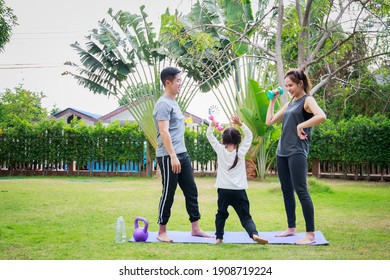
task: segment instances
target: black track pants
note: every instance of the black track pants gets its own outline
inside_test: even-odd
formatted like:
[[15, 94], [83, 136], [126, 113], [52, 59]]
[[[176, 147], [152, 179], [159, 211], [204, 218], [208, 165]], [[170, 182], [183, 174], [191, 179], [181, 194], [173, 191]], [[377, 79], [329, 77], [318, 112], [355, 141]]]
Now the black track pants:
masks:
[[228, 206], [232, 206], [236, 212], [238, 216], [243, 227], [244, 227], [250, 238], [252, 238], [254, 234], [258, 234], [256, 227], [254, 223], [250, 214], [250, 210], [249, 201], [245, 190], [238, 190], [222, 189], [218, 188], [218, 211], [216, 215], [215, 223], [216, 227], [216, 239], [223, 239], [225, 223], [229, 215], [227, 210]]
[[182, 153], [177, 155], [178, 158], [181, 164], [181, 172], [175, 175], [172, 171], [171, 160], [170, 156], [156, 157], [161, 171], [162, 179], [162, 193], [160, 198], [159, 209], [158, 224], [164, 225], [168, 223], [171, 213], [171, 209], [174, 199], [175, 192], [178, 184], [183, 192], [185, 199], [186, 209], [191, 223], [200, 219], [200, 216], [198, 204], [198, 193], [196, 184], [194, 180], [192, 164], [190, 159], [187, 153]]

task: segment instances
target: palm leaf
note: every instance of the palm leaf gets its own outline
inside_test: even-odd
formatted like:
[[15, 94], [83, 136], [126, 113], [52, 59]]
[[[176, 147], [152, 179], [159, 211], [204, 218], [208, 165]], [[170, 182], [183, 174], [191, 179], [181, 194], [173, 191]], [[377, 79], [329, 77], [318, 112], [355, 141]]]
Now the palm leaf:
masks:
[[[159, 51], [161, 45], [151, 23], [147, 21], [148, 14], [144, 11], [144, 6], [140, 6], [141, 15], [120, 11], [115, 14], [111, 8], [108, 12], [112, 19], [113, 25], [104, 20], [98, 22], [98, 27], [92, 30], [87, 38], [87, 42], [84, 49], [77, 42], [71, 45], [78, 53], [82, 64], [67, 63], [75, 68], [78, 73], [70, 72], [64, 72], [73, 76], [79, 84], [90, 89], [94, 93], [114, 96], [120, 100], [121, 104], [125, 106], [139, 124], [145, 135], [155, 149], [157, 145], [156, 132], [152, 115], [155, 102], [161, 96], [163, 91], [159, 79], [159, 74], [165, 64], [170, 64], [170, 59], [163, 53]], [[183, 83], [184, 90], [177, 101], [184, 112], [199, 88], [193, 86], [193, 79], [184, 76]]]

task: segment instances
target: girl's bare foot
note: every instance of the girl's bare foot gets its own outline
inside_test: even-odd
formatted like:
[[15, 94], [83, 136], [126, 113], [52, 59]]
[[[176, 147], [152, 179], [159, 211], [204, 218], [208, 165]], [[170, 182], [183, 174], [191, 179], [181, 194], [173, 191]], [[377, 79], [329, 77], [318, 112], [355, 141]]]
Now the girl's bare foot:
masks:
[[223, 243], [223, 239], [216, 239], [215, 245], [216, 244], [222, 244]]
[[296, 242], [295, 243], [295, 244], [302, 245], [306, 245], [311, 244], [316, 242], [315, 239], [315, 237], [314, 232], [307, 232], [304, 238], [301, 239]]
[[294, 228], [288, 228], [287, 230], [279, 234], [274, 235], [277, 237], [281, 237], [294, 236], [296, 235], [296, 229]]
[[268, 244], [268, 240], [264, 239], [257, 235], [253, 235], [253, 237], [252, 237], [254, 241], [256, 241], [258, 243], [263, 245]]

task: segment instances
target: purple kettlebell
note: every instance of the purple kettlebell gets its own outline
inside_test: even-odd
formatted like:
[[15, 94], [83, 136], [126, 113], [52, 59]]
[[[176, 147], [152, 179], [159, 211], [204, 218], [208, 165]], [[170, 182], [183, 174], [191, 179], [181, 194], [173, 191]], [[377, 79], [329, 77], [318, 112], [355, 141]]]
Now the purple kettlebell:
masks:
[[[147, 233], [148, 225], [148, 220], [142, 217], [137, 217], [134, 221], [134, 225], [135, 229], [133, 235], [134, 240], [137, 242], [145, 242], [148, 238], [148, 231]], [[145, 227], [143, 228], [139, 227], [138, 225], [138, 221], [143, 221], [145, 225]]]

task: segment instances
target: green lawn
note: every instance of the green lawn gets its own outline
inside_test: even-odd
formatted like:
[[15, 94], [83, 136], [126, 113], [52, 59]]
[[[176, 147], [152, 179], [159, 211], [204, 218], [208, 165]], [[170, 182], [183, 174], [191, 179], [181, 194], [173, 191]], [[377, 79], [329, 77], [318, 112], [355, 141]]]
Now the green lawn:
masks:
[[[332, 180], [314, 180], [310, 188], [315, 207], [316, 228], [321, 231], [329, 242], [330, 246], [316, 246], [237, 244], [195, 244], [135, 243], [115, 244], [115, 221], [118, 216], [123, 216], [126, 221], [128, 238], [132, 235], [134, 218], [141, 215], [149, 220], [149, 231], [157, 231], [156, 217], [159, 198], [161, 191], [161, 178], [107, 178], [73, 177], [1, 177], [0, 182], [0, 260], [114, 260], [118, 259], [169, 260], [226, 260], [231, 259], [256, 260], [390, 260], [390, 183], [377, 182]], [[282, 195], [277, 177], [270, 177], [265, 182], [251, 181], [248, 191], [251, 207], [251, 212], [259, 231], [283, 231], [286, 226]], [[216, 211], [216, 191], [213, 186], [215, 178], [196, 178], [199, 190], [200, 209], [202, 214], [201, 225], [204, 230], [214, 231], [214, 219]], [[190, 226], [184, 205], [184, 200], [179, 188], [172, 211], [172, 217], [168, 225], [169, 230], [190, 231]], [[233, 209], [226, 224], [225, 231], [244, 231]], [[304, 231], [303, 217], [300, 208], [297, 208], [297, 231]]]

